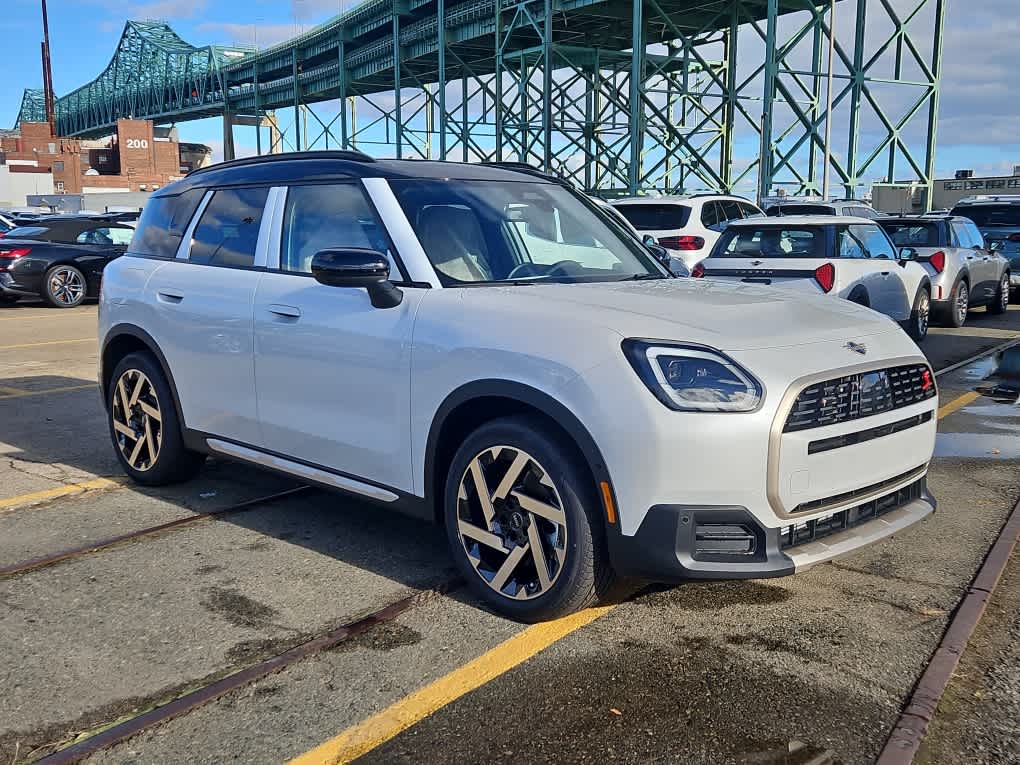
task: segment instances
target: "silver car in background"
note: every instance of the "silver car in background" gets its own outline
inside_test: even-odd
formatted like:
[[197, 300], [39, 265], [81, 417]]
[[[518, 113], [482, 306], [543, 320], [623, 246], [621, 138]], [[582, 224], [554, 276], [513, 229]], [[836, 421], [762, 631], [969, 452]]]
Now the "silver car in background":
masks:
[[877, 221], [898, 247], [913, 250], [916, 258], [928, 272], [932, 287], [931, 304], [933, 322], [951, 327], [960, 327], [965, 323], [969, 309], [986, 305], [989, 313], [1004, 313], [1010, 302], [1010, 265], [1008, 260], [988, 246], [974, 222], [967, 218], [944, 214], [933, 215], [885, 217]]
[[1020, 287], [1020, 195], [983, 195], [961, 199], [952, 210], [952, 214], [965, 217], [973, 221], [983, 235], [987, 245], [1009, 260], [1011, 272], [1011, 285], [1015, 291]]

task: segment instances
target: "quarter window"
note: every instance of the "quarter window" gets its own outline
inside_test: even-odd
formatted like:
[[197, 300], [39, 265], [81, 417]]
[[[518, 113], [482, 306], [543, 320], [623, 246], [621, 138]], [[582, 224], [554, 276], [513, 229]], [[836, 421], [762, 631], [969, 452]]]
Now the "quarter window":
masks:
[[702, 206], [701, 220], [703, 225], [710, 228], [716, 226], [720, 223], [720, 212], [716, 202], [707, 202]]
[[280, 270], [298, 273], [311, 273], [311, 261], [316, 253], [330, 248], [362, 248], [376, 250], [392, 257], [389, 241], [376, 215], [370, 206], [362, 189], [354, 184], [294, 186], [288, 190], [281, 244]]
[[723, 220], [739, 220], [743, 218], [740, 205], [735, 200], [725, 200], [718, 203], [721, 207], [723, 215]]
[[256, 246], [264, 207], [268, 193], [268, 188], [250, 188], [246, 189], [227, 189], [216, 191], [203, 213], [192, 239], [189, 260], [195, 263], [233, 267], [249, 267], [254, 265]]

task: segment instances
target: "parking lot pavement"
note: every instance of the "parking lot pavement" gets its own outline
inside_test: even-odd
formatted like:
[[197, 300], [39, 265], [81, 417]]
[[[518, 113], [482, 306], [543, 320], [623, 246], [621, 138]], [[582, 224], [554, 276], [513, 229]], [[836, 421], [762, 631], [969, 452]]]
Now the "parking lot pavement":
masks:
[[[651, 590], [564, 627], [526, 628], [485, 612], [461, 590], [428, 599], [402, 615], [89, 758], [91, 763], [275, 763], [321, 746], [313, 762], [361, 750], [366, 762], [420, 762], [424, 757], [454, 762], [804, 762], [827, 751], [846, 764], [872, 761], [1020, 488], [1020, 455], [1010, 447], [1020, 428], [986, 376], [1000, 363], [994, 357], [939, 378], [944, 416], [930, 482], [941, 506], [933, 519], [858, 554], [789, 579], [695, 584]], [[318, 490], [309, 490], [0, 580], [0, 762], [26, 763], [84, 733], [94, 732], [450, 578], [442, 532], [431, 526]], [[94, 306], [64, 312], [21, 306], [0, 316], [0, 428], [0, 567], [278, 492], [292, 482], [230, 463], [211, 460], [197, 480], [154, 491], [121, 484], [55, 498], [7, 502], [118, 474], [94, 381], [95, 343], [61, 343], [94, 331]], [[1020, 335], [1020, 311], [1000, 318], [973, 316], [971, 334], [934, 333], [923, 348], [937, 368]], [[995, 654], [996, 635], [1010, 634], [1006, 618], [984, 640], [991, 651], [972, 670], [989, 694], [1000, 687], [990, 669], [999, 658], [1017, 663], [1018, 654]], [[936, 735], [938, 762], [965, 761], [978, 741], [951, 728]], [[977, 725], [990, 713], [959, 698], [960, 724]]]

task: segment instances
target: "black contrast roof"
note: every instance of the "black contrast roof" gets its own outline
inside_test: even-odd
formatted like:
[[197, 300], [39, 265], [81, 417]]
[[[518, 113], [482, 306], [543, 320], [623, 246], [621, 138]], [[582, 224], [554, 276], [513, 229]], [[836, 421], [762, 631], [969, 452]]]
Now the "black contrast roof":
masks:
[[442, 179], [507, 181], [558, 182], [555, 178], [527, 165], [515, 163], [466, 163], [446, 161], [378, 159], [354, 151], [310, 151], [252, 157], [215, 164], [193, 172], [181, 180], [163, 187], [154, 196], [175, 195], [190, 189], [247, 184], [288, 183], [378, 177], [390, 179]]

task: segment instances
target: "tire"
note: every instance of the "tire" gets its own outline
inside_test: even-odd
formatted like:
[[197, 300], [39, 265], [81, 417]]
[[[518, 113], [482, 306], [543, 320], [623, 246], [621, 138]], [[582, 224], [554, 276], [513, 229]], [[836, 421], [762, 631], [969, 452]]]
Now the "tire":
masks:
[[[616, 580], [608, 561], [600, 502], [591, 477], [573, 445], [538, 417], [516, 416], [487, 422], [468, 437], [455, 454], [448, 469], [443, 508], [448, 540], [456, 565], [474, 593], [494, 611], [520, 621], [535, 622], [559, 617], [592, 605], [612, 590]], [[543, 548], [542, 563], [531, 553], [536, 541]], [[537, 566], [545, 565], [543, 578]]]
[[14, 295], [0, 295], [0, 306], [6, 306], [13, 305], [19, 301], [20, 296]]
[[944, 326], [955, 328], [960, 328], [965, 324], [969, 309], [969, 285], [965, 280], [958, 280], [950, 294], [948, 302], [949, 308], [943, 312], [942, 317]]
[[44, 276], [41, 295], [44, 301], [53, 308], [75, 308], [85, 300], [87, 289], [87, 282], [82, 272], [74, 266], [64, 264], [51, 267]]
[[205, 455], [186, 449], [169, 384], [156, 360], [148, 353], [130, 353], [116, 365], [107, 394], [107, 406], [109, 430], [115, 451], [125, 473], [137, 483], [149, 486], [159, 486], [187, 480], [197, 474], [205, 460]]
[[916, 295], [910, 318], [904, 323], [904, 328], [913, 340], [918, 343], [923, 341], [927, 335], [930, 321], [930, 295], [928, 287], [921, 287]]
[[1008, 273], [1005, 273], [1000, 280], [998, 288], [991, 303], [987, 307], [987, 313], [995, 315], [1001, 315], [1007, 311], [1010, 301], [1010, 278]]

